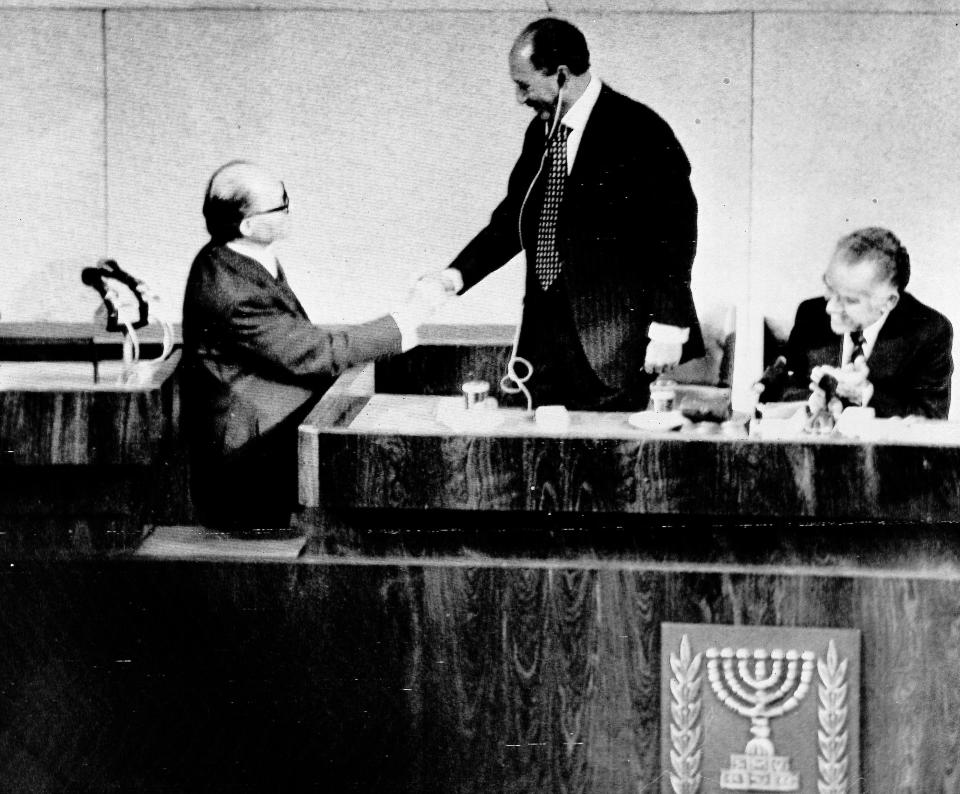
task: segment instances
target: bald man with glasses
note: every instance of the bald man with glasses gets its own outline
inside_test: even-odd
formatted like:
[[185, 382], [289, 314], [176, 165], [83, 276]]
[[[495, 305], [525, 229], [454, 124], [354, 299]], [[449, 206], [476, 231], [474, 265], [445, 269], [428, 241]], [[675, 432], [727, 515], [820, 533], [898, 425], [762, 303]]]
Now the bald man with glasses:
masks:
[[287, 526], [296, 504], [297, 481], [296, 428], [339, 374], [352, 365], [396, 354], [416, 345], [416, 328], [444, 298], [441, 294], [428, 294], [422, 284], [398, 310], [365, 323], [330, 329], [313, 325], [290, 287], [274, 252], [274, 245], [288, 235], [290, 202], [283, 182], [255, 163], [235, 161], [218, 168], [208, 183], [202, 210], [211, 239], [196, 256], [189, 273], [183, 307], [183, 375], [184, 411], [192, 455], [192, 493], [199, 520], [206, 525], [228, 528]]

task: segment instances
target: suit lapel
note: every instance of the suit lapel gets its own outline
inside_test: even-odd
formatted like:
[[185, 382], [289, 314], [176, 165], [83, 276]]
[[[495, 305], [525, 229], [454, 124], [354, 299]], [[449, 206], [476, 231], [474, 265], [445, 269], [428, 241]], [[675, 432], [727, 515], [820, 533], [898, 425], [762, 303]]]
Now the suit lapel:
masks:
[[293, 313], [306, 318], [306, 314], [301, 304], [287, 283], [285, 275], [278, 265], [278, 279], [274, 279], [266, 269], [257, 261], [232, 249], [225, 247], [231, 262], [237, 273], [250, 282], [259, 290], [272, 294], [280, 299]]
[[880, 377], [889, 377], [895, 374], [898, 368], [898, 363], [907, 360], [909, 351], [907, 349], [908, 341], [904, 326], [905, 311], [903, 307], [903, 297], [892, 310], [881, 328], [867, 363], [872, 379]]
[[283, 267], [277, 262], [278, 276], [274, 283], [276, 287], [286, 298], [294, 308], [296, 312], [306, 318], [306, 313], [299, 300], [288, 284]]
[[604, 125], [607, 106], [611, 89], [603, 85], [599, 96], [585, 124], [574, 162], [567, 183], [572, 190], [581, 183], [583, 173], [593, 174], [595, 170], [593, 163], [598, 150], [595, 141], [599, 136]]
[[809, 368], [819, 365], [826, 365], [839, 367], [841, 363], [843, 336], [834, 332], [830, 324], [830, 318], [825, 309], [825, 300], [822, 309], [816, 313], [816, 318], [809, 332], [812, 343], [809, 348], [808, 358]]

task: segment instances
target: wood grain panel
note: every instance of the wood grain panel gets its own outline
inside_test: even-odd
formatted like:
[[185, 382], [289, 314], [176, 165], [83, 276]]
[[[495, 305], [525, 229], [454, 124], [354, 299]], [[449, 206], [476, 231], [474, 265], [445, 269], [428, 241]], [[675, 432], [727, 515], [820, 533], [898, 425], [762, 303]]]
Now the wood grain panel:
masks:
[[39, 391], [0, 389], [0, 518], [1, 542], [7, 551], [91, 553], [132, 549], [140, 542], [144, 525], [152, 521], [189, 519], [188, 479], [183, 441], [179, 429], [179, 389], [174, 373], [179, 352], [155, 370], [155, 382], [123, 389], [113, 386]]
[[862, 583], [856, 618], [860, 624], [869, 628], [864, 634], [865, 657], [872, 663], [865, 668], [862, 717], [864, 744], [870, 748], [873, 764], [866, 771], [865, 790], [870, 791], [915, 792], [931, 790], [923, 782], [936, 768], [926, 767], [921, 758], [921, 747], [927, 742], [936, 740], [939, 729], [933, 719], [936, 710], [928, 667], [933, 641], [927, 608], [927, 598], [937, 586], [908, 580], [882, 580]]
[[[955, 762], [946, 752], [956, 732], [942, 729], [941, 720], [958, 718], [955, 694], [942, 703], [936, 693], [956, 683], [956, 665], [936, 664], [945, 657], [938, 650], [956, 643], [958, 606], [943, 607], [960, 594], [957, 581], [915, 582], [894, 578], [864, 578], [758, 574], [750, 571], [706, 574], [615, 569], [591, 570], [588, 565], [580, 570], [554, 567], [512, 570], [483, 579], [498, 586], [503, 597], [485, 596], [486, 609], [500, 609], [504, 628], [501, 665], [490, 665], [491, 646], [477, 650], [476, 619], [459, 623], [445, 590], [463, 594], [466, 583], [483, 576], [480, 569], [424, 567], [425, 591], [432, 593], [424, 637], [437, 656], [424, 684], [431, 698], [452, 704], [446, 687], [468, 690], [469, 667], [447, 655], [476, 649], [482, 664], [474, 668], [484, 693], [503, 688], [505, 700], [489, 697], [487, 709], [504, 709], [503, 730], [490, 736], [486, 751], [502, 740], [518, 753], [505, 759], [501, 779], [489, 778], [498, 768], [469, 754], [485, 747], [477, 738], [476, 706], [470, 705], [470, 740], [456, 745], [462, 757], [453, 778], [442, 782], [452, 791], [476, 790], [457, 782], [470, 777], [475, 763], [484, 769], [483, 779], [490, 788], [520, 791], [659, 791], [659, 622], [685, 620], [748, 625], [854, 627], [863, 631], [864, 792], [937, 790], [954, 775]], [[491, 671], [499, 670], [501, 685], [490, 684]], [[445, 640], [432, 643], [433, 632], [440, 632]], [[456, 668], [455, 682], [444, 673]], [[486, 726], [496, 732], [496, 720]]]
[[0, 566], [0, 644], [0, 788], [17, 791], [31, 775], [52, 790], [134, 790], [255, 792], [280, 782], [286, 791], [316, 790], [336, 778], [346, 790], [413, 792], [565, 791], [598, 794], [659, 791], [659, 626], [662, 621], [859, 628], [862, 633], [862, 792], [955, 791], [960, 637], [960, 578], [898, 575], [817, 575], [743, 565], [724, 570], [683, 570], [673, 566], [580, 562], [520, 565], [504, 558], [435, 560], [423, 565], [405, 561], [279, 561], [270, 564], [186, 562], [156, 558], [83, 564], [43, 562]]
[[504, 343], [476, 345], [466, 344], [421, 345], [408, 352], [377, 363], [375, 376], [376, 392], [381, 393], [444, 395], [460, 395], [462, 384], [470, 380], [484, 380], [491, 385], [491, 395], [512, 405], [508, 395], [500, 394], [498, 385], [502, 376], [506, 371], [511, 349], [510, 340]]
[[801, 517], [837, 520], [943, 521], [960, 516], [960, 449], [949, 447], [806, 442], [774, 443], [661, 435], [629, 440], [447, 433], [421, 434], [327, 432], [315, 429], [320, 480], [315, 479], [316, 499], [350, 507], [396, 508], [407, 507], [466, 510], [524, 510], [540, 512], [683, 514], [750, 517]]

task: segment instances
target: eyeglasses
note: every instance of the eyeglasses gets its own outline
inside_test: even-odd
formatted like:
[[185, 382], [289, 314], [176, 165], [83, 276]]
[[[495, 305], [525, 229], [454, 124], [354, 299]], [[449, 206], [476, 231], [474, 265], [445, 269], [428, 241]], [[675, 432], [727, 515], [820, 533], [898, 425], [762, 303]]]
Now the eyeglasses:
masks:
[[285, 187], [282, 182], [281, 184], [283, 187], [282, 204], [276, 207], [270, 209], [249, 213], [244, 216], [246, 218], [262, 215], [270, 214], [278, 212], [289, 212], [289, 208], [290, 202]]

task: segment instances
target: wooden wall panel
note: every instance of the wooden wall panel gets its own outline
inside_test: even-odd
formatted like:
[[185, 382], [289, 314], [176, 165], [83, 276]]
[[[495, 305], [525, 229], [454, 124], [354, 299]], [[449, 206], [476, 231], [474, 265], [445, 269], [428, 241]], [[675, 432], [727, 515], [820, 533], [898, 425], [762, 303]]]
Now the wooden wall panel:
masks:
[[743, 565], [725, 569], [589, 560], [520, 564], [515, 561], [446, 558], [429, 562], [352, 560], [265, 564], [147, 560], [75, 563], [24, 562], [0, 568], [0, 637], [6, 652], [0, 656], [0, 785], [14, 791], [31, 778], [53, 789], [190, 791], [255, 792], [273, 784], [304, 792], [337, 780], [345, 789], [403, 792], [655, 792], [659, 786], [659, 626], [662, 621], [859, 628], [862, 633], [863, 792], [956, 791], [957, 660], [960, 590], [957, 578], [924, 573], [856, 575]]

